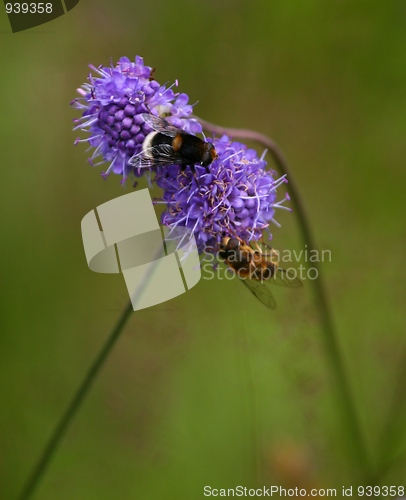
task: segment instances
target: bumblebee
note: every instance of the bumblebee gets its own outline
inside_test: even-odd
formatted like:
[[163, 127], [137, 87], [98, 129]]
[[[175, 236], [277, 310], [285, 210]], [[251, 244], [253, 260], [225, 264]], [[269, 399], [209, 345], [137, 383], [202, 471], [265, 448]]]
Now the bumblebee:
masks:
[[165, 119], [146, 113], [141, 115], [145, 123], [149, 125], [154, 131], [147, 135], [142, 145], [142, 151], [136, 154], [130, 158], [129, 163], [133, 168], [158, 167], [176, 165], [180, 165], [183, 172], [189, 165], [194, 173], [194, 165], [204, 166], [208, 172], [208, 167], [218, 156], [212, 143], [204, 141], [198, 137], [187, 133], [171, 124]]
[[218, 255], [237, 275], [245, 286], [268, 308], [274, 309], [276, 305], [275, 301], [268, 286], [271, 283], [294, 288], [300, 287], [304, 284], [296, 277], [290, 277], [287, 271], [279, 267], [276, 260], [277, 252], [263, 244], [265, 252], [257, 242], [253, 242], [256, 248], [236, 237], [224, 236], [221, 241]]

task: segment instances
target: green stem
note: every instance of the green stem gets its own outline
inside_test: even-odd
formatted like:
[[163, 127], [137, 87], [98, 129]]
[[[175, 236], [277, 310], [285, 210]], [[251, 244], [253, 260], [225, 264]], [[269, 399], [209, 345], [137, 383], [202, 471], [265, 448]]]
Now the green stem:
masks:
[[26, 484], [20, 496], [21, 500], [25, 500], [31, 497], [50, 463], [52, 458], [67, 430], [72, 420], [78, 411], [84, 399], [108, 356], [118, 339], [128, 319], [133, 311], [132, 303], [129, 301], [111, 332], [106, 342], [90, 367], [85, 377], [70, 403], [63, 414], [48, 442], [40, 458]]
[[[321, 314], [326, 351], [333, 366], [337, 385], [346, 414], [349, 432], [355, 444], [354, 448], [357, 453], [357, 462], [361, 467], [365, 477], [371, 477], [369, 463], [365, 445], [344, 367], [340, 354], [335, 330], [328, 304], [323, 283], [320, 276], [318, 262], [314, 263], [318, 271], [318, 279], [313, 281], [316, 298]], [[24, 488], [20, 496], [21, 500], [26, 500], [31, 497], [45, 472], [55, 452], [100, 370], [119, 337], [133, 309], [130, 301], [121, 315], [103, 347], [91, 366], [78, 390], [62, 416]], [[214, 125], [199, 119], [205, 129], [215, 133], [224, 133], [236, 138], [251, 139], [262, 144], [268, 148], [281, 172], [289, 177], [290, 195], [298, 217], [303, 239], [310, 250], [315, 249], [313, 238], [305, 213], [304, 207], [292, 174], [281, 150], [273, 140], [262, 134], [249, 130], [224, 128]], [[137, 296], [142, 293], [145, 283], [140, 286]]]
[[[150, 278], [156, 270], [156, 266], [151, 266], [140, 282], [132, 297], [121, 314], [102, 348], [90, 367], [81, 384], [75, 394], [72, 400], [66, 409], [44, 449], [42, 454], [31, 475], [24, 486], [20, 499], [25, 500], [29, 499], [34, 492], [51, 461], [71, 422], [78, 411], [85, 397], [89, 391], [94, 381], [121, 334], [135, 306], [141, 297], [148, 283]], [[152, 260], [154, 263], [162, 254], [162, 248], [160, 245]]]
[[[328, 302], [324, 284], [320, 272], [320, 267], [318, 262], [311, 263], [318, 271], [318, 279], [313, 280], [316, 303], [319, 307], [325, 349], [329, 360], [333, 369], [334, 379], [342, 405], [340, 406], [343, 410], [348, 432], [352, 443], [357, 465], [360, 467], [363, 478], [367, 480], [374, 477], [369, 461], [367, 450], [350, 387], [337, 339], [337, 335]], [[311, 253], [316, 247], [303, 202], [296, 184], [295, 179], [281, 149], [272, 139], [265, 135], [251, 130], [227, 128], [215, 125], [195, 117], [207, 131], [218, 134], [225, 134], [233, 138], [250, 139], [265, 146], [269, 151], [282, 174], [286, 174], [289, 181], [289, 193], [298, 221], [303, 240]]]

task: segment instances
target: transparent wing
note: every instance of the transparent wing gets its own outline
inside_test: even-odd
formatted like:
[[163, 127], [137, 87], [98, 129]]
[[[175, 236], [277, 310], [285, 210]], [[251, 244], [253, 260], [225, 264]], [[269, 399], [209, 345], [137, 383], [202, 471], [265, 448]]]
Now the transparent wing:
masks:
[[276, 307], [276, 303], [267, 285], [267, 282], [254, 280], [250, 279], [241, 279], [242, 283], [268, 308], [273, 309]]
[[273, 262], [277, 262], [279, 256], [278, 251], [262, 241], [252, 241], [251, 240], [250, 245], [256, 252], [260, 252], [261, 253], [269, 260]]
[[286, 270], [277, 266], [279, 255], [278, 251], [277, 251], [261, 241], [254, 241], [250, 243], [252, 247], [255, 251], [259, 251], [264, 258], [268, 261], [274, 270], [272, 277], [269, 279], [269, 283], [273, 283], [279, 285], [293, 288], [297, 288], [303, 286], [303, 284], [297, 276], [297, 272], [294, 268]]
[[163, 134], [174, 138], [177, 134], [184, 132], [182, 130], [176, 127], [171, 124], [166, 120], [160, 117], [145, 113], [141, 114], [141, 115], [145, 123], [149, 125], [152, 129]]
[[255, 241], [255, 240], [250, 242], [251, 246], [255, 248], [255, 245], [258, 245], [264, 253], [269, 253], [274, 250], [273, 249], [271, 246], [261, 240]]
[[[128, 162], [130, 165], [136, 168], [143, 168], [163, 166], [168, 166], [172, 165], [177, 164], [177, 159], [174, 155], [173, 149], [170, 145], [164, 144], [154, 146], [146, 149], [132, 156]], [[148, 153], [152, 153], [152, 158]]]
[[277, 267], [272, 278], [270, 278], [268, 282], [292, 288], [298, 288], [303, 286], [303, 284], [299, 278], [297, 277], [297, 273], [295, 269], [287, 270]]

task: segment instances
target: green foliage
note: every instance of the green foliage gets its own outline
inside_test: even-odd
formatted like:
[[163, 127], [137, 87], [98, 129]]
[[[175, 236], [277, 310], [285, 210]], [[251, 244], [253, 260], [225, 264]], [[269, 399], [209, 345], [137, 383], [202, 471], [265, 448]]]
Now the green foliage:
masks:
[[[296, 175], [319, 246], [332, 251], [332, 262], [322, 265], [339, 334], [339, 341], [369, 452], [379, 474], [372, 479], [379, 484], [401, 484], [404, 479], [406, 449], [404, 267], [404, 223], [406, 67], [405, 4], [397, 0], [280, 2], [232, 0], [197, 2], [183, 0], [138, 2], [81, 2], [71, 12], [48, 25], [14, 35], [8, 34], [7, 18], [2, 18], [1, 40], [2, 79], [0, 135], [2, 158], [2, 260], [1, 299], [0, 428], [1, 498], [15, 498], [56, 423], [128, 299], [121, 277], [95, 274], [87, 268], [81, 243], [80, 220], [91, 208], [133, 189], [112, 177], [105, 183], [87, 163], [84, 145], [73, 147], [71, 121], [78, 113], [68, 106], [88, 72], [87, 63], [104, 64], [121, 56], [142, 55], [161, 83], [179, 78], [180, 88], [199, 102], [194, 111], [203, 118], [226, 126], [252, 128], [272, 136], [284, 149]], [[203, 486], [228, 487], [269, 484], [327, 488], [360, 483], [327, 364], [310, 280], [302, 290], [274, 290], [278, 308], [271, 314], [235, 282], [204, 281], [183, 296], [155, 308], [135, 313], [58, 451], [39, 488], [37, 498], [65, 500], [98, 498], [185, 499], [203, 498]], [[284, 213], [278, 218], [284, 227], [274, 230], [274, 247], [300, 250], [295, 214]]]

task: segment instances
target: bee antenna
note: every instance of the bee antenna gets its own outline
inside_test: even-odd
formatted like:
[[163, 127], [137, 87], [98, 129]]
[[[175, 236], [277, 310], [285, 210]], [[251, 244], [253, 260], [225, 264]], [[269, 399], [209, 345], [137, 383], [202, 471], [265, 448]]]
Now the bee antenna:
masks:
[[203, 130], [202, 131], [201, 133], [203, 137], [205, 142], [207, 142], [206, 137], [206, 136]]

